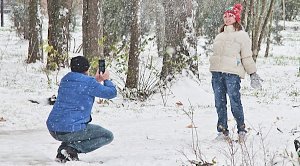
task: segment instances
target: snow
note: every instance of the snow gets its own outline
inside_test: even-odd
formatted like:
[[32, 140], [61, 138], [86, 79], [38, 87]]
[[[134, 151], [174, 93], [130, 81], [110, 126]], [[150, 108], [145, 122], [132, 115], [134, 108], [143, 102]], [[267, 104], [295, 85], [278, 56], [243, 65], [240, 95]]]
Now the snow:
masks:
[[[261, 54], [257, 61], [258, 73], [263, 80], [263, 91], [250, 89], [250, 80], [247, 76], [242, 82], [242, 87], [241, 91], [246, 123], [249, 132], [245, 147], [235, 142], [232, 147], [225, 142], [213, 140], [217, 136], [216, 129], [217, 115], [214, 106], [214, 99], [210, 81], [211, 75], [208, 71], [208, 58], [204, 54], [200, 58], [200, 81], [196, 81], [186, 72], [179, 76], [170, 88], [163, 100], [161, 94], [156, 94], [149, 100], [145, 102], [125, 101], [120, 95], [107, 104], [101, 104], [95, 103], [93, 109], [93, 123], [98, 124], [114, 132], [114, 139], [112, 143], [87, 154], [79, 154], [80, 161], [68, 162], [64, 165], [95, 165], [116, 166], [120, 165], [133, 166], [152, 166], [189, 165], [187, 158], [191, 160], [197, 159], [191, 146], [194, 140], [198, 139], [202, 159], [208, 162], [216, 161], [216, 165], [230, 165], [234, 157], [236, 166], [250, 161], [254, 165], [272, 165], [276, 162], [281, 165], [297, 165], [296, 153], [294, 151], [293, 140], [300, 136], [300, 126], [299, 122], [300, 110], [300, 85], [299, 68], [300, 52], [299, 48], [300, 40], [300, 32], [288, 29], [282, 33], [285, 35], [283, 46], [272, 46], [271, 57], [265, 59]], [[47, 98], [57, 93], [58, 87], [55, 83], [56, 73], [50, 75], [51, 81], [48, 85], [46, 74], [42, 70], [45, 64], [41, 63], [31, 64], [25, 64], [28, 42], [18, 38], [15, 33], [7, 26], [0, 28], [0, 134], [0, 165], [62, 165], [54, 161], [57, 149], [60, 143], [52, 138], [48, 132], [45, 123], [52, 106], [47, 105]], [[231, 136], [233, 140], [237, 138], [235, 123], [231, 113], [228, 113]], [[70, 69], [64, 69], [56, 75], [59, 81]], [[193, 121], [196, 128], [187, 127], [192, 123], [187, 113], [193, 112]], [[197, 131], [198, 138], [192, 137], [192, 132]], [[33, 103], [27, 100], [36, 100], [39, 104]], [[231, 150], [236, 151], [235, 155], [231, 154]], [[286, 26], [299, 25], [290, 23]]]

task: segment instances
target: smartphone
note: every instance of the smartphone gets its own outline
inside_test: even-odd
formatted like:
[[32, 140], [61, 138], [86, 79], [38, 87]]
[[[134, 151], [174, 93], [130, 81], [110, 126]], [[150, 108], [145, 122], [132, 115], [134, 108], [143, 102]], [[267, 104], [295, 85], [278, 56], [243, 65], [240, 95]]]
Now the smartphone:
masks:
[[100, 59], [99, 62], [99, 74], [100, 72], [104, 73], [105, 71], [105, 60], [104, 59]]

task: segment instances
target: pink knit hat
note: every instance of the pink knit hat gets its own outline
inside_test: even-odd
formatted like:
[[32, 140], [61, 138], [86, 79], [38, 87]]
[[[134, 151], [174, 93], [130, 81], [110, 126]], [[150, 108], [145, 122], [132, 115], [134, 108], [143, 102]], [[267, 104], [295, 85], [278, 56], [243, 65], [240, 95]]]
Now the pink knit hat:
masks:
[[232, 14], [237, 22], [240, 22], [241, 20], [241, 13], [243, 8], [241, 4], [235, 4], [234, 6], [229, 8], [224, 12], [224, 16], [223, 17], [230, 15], [229, 16]]

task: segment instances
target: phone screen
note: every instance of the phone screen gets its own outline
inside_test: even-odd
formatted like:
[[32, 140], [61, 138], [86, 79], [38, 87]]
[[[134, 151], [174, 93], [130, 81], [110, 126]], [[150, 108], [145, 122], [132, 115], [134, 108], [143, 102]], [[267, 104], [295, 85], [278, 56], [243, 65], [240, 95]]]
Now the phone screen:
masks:
[[105, 60], [104, 59], [100, 59], [99, 62], [99, 74], [100, 72], [104, 73], [105, 71]]

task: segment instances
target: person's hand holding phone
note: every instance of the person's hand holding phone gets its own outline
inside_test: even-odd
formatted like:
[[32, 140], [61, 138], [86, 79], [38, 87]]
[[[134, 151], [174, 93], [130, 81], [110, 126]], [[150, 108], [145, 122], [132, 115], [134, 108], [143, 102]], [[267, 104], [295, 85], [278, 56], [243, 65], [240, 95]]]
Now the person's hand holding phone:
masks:
[[99, 74], [100, 72], [105, 73], [105, 67], [106, 69], [105, 60], [103, 59], [99, 59], [98, 63], [99, 65]]
[[99, 62], [99, 67], [97, 71], [95, 76], [98, 82], [101, 82], [105, 80], [109, 79], [109, 72], [107, 71], [105, 71], [105, 60], [103, 59], [101, 59], [97, 62]]
[[109, 78], [109, 74], [110, 76], [109, 71], [105, 71], [105, 73], [100, 72], [99, 74], [99, 68], [96, 73], [95, 77], [98, 82], [103, 82], [104, 80], [108, 80]]

